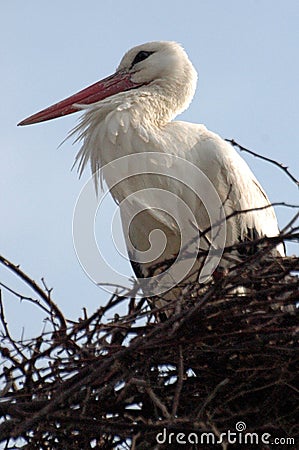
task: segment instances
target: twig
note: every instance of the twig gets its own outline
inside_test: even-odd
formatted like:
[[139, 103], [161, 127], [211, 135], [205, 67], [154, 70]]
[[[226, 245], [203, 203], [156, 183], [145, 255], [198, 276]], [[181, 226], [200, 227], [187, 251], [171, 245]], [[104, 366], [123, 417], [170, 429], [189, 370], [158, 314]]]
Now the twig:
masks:
[[50, 311], [46, 306], [42, 305], [40, 301], [31, 297], [21, 294], [15, 290], [11, 288], [5, 284], [1, 282], [0, 281], [0, 286], [1, 286], [6, 290], [15, 296], [21, 301], [25, 300], [37, 305], [38, 305], [38, 307], [42, 309], [48, 314], [50, 314]]
[[197, 419], [199, 419], [203, 412], [206, 407], [216, 395], [220, 388], [224, 386], [230, 381], [229, 378], [226, 378], [219, 383], [217, 385], [214, 389], [207, 397], [201, 406], [199, 411], [197, 415]]
[[166, 406], [158, 397], [154, 392], [151, 387], [147, 386], [146, 385], [145, 389], [152, 401], [161, 411], [163, 415], [166, 419], [171, 420], [171, 415], [168, 411], [167, 407]]
[[248, 153], [258, 158], [271, 163], [275, 165], [284, 171], [291, 180], [299, 187], [299, 182], [296, 178], [296, 177], [291, 174], [286, 165], [270, 158], [263, 156], [251, 150], [246, 148], [239, 144], [233, 139], [224, 139], [232, 145], [236, 147], [241, 151], [247, 152]]
[[11, 262], [2, 256], [0, 254], [0, 263], [2, 264], [16, 274], [27, 284], [30, 286], [33, 291], [37, 293], [50, 308], [52, 312], [53, 311], [60, 322], [60, 331], [66, 331], [66, 322], [64, 316], [60, 310], [50, 297], [45, 293], [41, 287], [16, 265]]
[[[28, 361], [26, 357], [20, 350], [17, 344], [14, 340], [10, 334], [5, 316], [4, 308], [2, 298], [2, 293], [0, 289], [0, 319], [5, 331], [5, 336], [9, 341], [19, 356], [27, 361]], [[16, 362], [9, 352], [9, 356], [11, 360], [12, 359]], [[19, 364], [19, 361], [16, 363]]]
[[136, 450], [136, 442], [139, 438], [141, 435], [140, 431], [139, 433], [138, 433], [134, 435], [133, 434], [132, 441], [131, 450]]
[[179, 349], [179, 354], [178, 369], [177, 380], [177, 384], [173, 401], [172, 411], [172, 415], [173, 419], [176, 416], [180, 398], [181, 390], [182, 392], [184, 373], [184, 367], [183, 356], [182, 347], [180, 344]]
[[299, 212], [297, 212], [294, 216], [281, 231], [280, 234], [283, 235], [287, 232], [288, 229], [292, 229], [291, 228], [295, 222], [296, 222], [299, 217]]

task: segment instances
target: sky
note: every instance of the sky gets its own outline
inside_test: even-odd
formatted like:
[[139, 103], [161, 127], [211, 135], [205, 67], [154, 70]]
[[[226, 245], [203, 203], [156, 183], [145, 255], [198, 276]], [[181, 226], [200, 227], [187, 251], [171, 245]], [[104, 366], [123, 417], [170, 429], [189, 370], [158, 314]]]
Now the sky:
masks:
[[[180, 120], [202, 123], [225, 138], [233, 138], [241, 144], [257, 152], [286, 164], [298, 177], [299, 71], [298, 49], [299, 35], [299, 4], [297, 0], [274, 2], [270, 0], [230, 0], [152, 1], [147, 3], [133, 0], [108, 2], [89, 0], [82, 2], [54, 0], [47, 2], [29, 0], [5, 2], [0, 5], [1, 63], [0, 80], [1, 100], [0, 121], [1, 162], [0, 169], [2, 227], [0, 253], [16, 264], [38, 282], [43, 276], [48, 286], [53, 288], [52, 297], [68, 318], [75, 319], [82, 315], [83, 306], [92, 314], [110, 296], [91, 281], [82, 269], [77, 259], [72, 237], [72, 221], [74, 208], [81, 190], [90, 175], [87, 171], [79, 181], [76, 171], [71, 168], [79, 146], [68, 140], [58, 147], [78, 121], [79, 114], [29, 127], [16, 127], [20, 120], [112, 73], [127, 50], [135, 45], [154, 40], [175, 40], [183, 45], [199, 74], [197, 92], [189, 109], [180, 116]], [[273, 202], [298, 203], [298, 189], [277, 167], [242, 153]], [[18, 300], [4, 291], [4, 304], [11, 330], [16, 337], [31, 337], [41, 332], [43, 315], [38, 315], [36, 306]], [[109, 241], [109, 215], [114, 208], [110, 201], [97, 219], [107, 253], [112, 252]], [[22, 284], [4, 268], [0, 267], [0, 281], [22, 292], [28, 292]], [[294, 212], [285, 208], [276, 208], [280, 227], [284, 227]], [[129, 276], [132, 272], [128, 262], [116, 253], [113, 258], [117, 266]], [[297, 250], [292, 246], [288, 251], [293, 253]]]

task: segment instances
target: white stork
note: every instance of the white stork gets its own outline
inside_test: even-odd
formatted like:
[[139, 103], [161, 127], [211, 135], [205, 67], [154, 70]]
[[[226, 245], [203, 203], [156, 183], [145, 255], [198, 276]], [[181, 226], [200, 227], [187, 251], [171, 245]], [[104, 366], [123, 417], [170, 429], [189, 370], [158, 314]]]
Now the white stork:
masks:
[[[103, 175], [115, 201], [119, 204], [130, 198], [121, 212], [126, 241], [133, 269], [138, 277], [149, 277], [158, 263], [175, 258], [181, 249], [183, 232], [188, 228], [189, 238], [194, 244], [194, 237], [211, 226], [211, 207], [214, 212], [214, 222], [219, 208], [208, 191], [210, 184], [219, 198], [226, 217], [237, 211], [257, 209], [248, 213], [234, 215], [218, 228], [218, 235], [225, 233], [224, 246], [265, 236], [276, 236], [279, 232], [276, 216], [263, 189], [245, 162], [229, 143], [202, 125], [173, 120], [175, 116], [185, 110], [191, 101], [196, 88], [197, 74], [183, 48], [177, 42], [149, 42], [133, 48], [124, 55], [115, 73], [72, 96], [22, 121], [19, 125], [33, 124], [83, 110], [85, 114], [76, 129], [83, 144], [76, 158], [81, 173], [89, 161], [94, 174], [105, 165], [127, 156], [113, 174], [113, 168]], [[211, 244], [211, 229], [195, 248], [208, 249]], [[186, 217], [186, 206], [191, 209], [194, 218], [192, 227]], [[171, 275], [175, 280], [187, 279], [191, 272], [189, 267], [183, 276]], [[272, 253], [284, 256], [284, 248], [280, 244]], [[200, 176], [190, 169], [191, 165], [196, 167]], [[154, 249], [152, 256], [147, 254], [149, 248]], [[221, 265], [233, 264], [222, 259]], [[150, 234], [154, 230], [160, 230], [164, 233]], [[162, 199], [164, 192], [171, 196]], [[141, 160], [140, 155], [150, 156]], [[210, 272], [216, 269], [212, 263]], [[200, 195], [194, 192], [195, 185]], [[122, 180], [116, 186], [115, 180]]]

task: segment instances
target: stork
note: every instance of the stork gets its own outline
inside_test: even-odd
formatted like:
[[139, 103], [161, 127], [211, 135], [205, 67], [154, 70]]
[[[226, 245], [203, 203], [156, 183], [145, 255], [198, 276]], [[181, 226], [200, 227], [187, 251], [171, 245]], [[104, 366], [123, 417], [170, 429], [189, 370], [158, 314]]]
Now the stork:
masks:
[[[275, 213], [265, 192], [246, 163], [229, 143], [203, 125], [172, 120], [187, 108], [195, 92], [197, 80], [197, 73], [182, 46], [175, 42], [157, 41], [137, 46], [127, 52], [122, 59], [115, 73], [72, 96], [23, 120], [19, 125], [33, 124], [80, 111], [84, 111], [81, 121], [75, 130], [83, 144], [76, 158], [81, 174], [89, 162], [93, 174], [110, 164], [110, 170], [102, 173], [115, 201], [126, 206], [120, 209], [130, 259], [137, 277], [149, 278], [158, 272], [159, 262], [168, 261], [168, 267], [181, 251], [183, 231], [194, 244], [197, 250], [232, 245], [236, 243], [280, 234]], [[199, 265], [193, 264], [187, 268], [180, 266], [184, 274], [172, 273], [170, 278], [175, 280], [175, 285], [196, 273], [198, 278]], [[227, 220], [218, 220], [217, 237], [222, 236], [222, 244], [212, 245], [212, 231], [221, 208]], [[284, 250], [281, 244], [273, 250], [273, 254], [283, 256]], [[212, 263], [203, 275], [202, 279], [213, 272], [216, 264]], [[192, 211], [193, 223], [186, 219], [186, 208]], [[222, 258], [219, 265], [228, 266], [233, 263]], [[160, 292], [167, 291], [170, 286], [166, 283]], [[200, 233], [207, 231], [204, 239], [200, 239]], [[122, 164], [115, 165], [116, 161], [123, 157]], [[232, 213], [245, 210], [249, 212], [242, 214]], [[161, 230], [156, 235], [153, 230]], [[167, 192], [166, 199], [161, 197]], [[152, 248], [153, 254], [147, 254]]]

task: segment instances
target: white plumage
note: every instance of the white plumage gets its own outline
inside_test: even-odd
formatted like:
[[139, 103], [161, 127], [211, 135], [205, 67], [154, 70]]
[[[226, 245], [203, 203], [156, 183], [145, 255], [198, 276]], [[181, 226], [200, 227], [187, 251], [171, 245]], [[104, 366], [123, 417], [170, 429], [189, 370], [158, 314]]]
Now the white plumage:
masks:
[[[111, 189], [115, 201], [121, 204], [124, 200], [132, 197], [121, 210], [124, 227], [130, 222], [129, 236], [125, 235], [131, 258], [136, 259], [134, 267], [138, 274], [148, 276], [152, 267], [159, 261], [175, 257], [179, 253], [181, 241], [178, 223], [188, 226], [185, 215], [185, 209], [180, 206], [180, 200], [190, 207], [196, 220], [196, 226], [201, 231], [211, 225], [203, 202], [185, 184], [174, 179], [173, 174], [180, 180], [189, 180], [191, 185], [197, 185], [202, 181], [190, 178], [197, 176], [192, 174], [182, 160], [192, 163], [209, 179], [219, 196], [226, 216], [236, 211], [265, 207], [270, 204], [266, 194], [245, 162], [237, 153], [231, 145], [202, 125], [173, 120], [175, 116], [187, 108], [195, 92], [197, 77], [195, 70], [182, 47], [174, 42], [151, 42], [134, 48], [125, 54], [115, 75], [87, 89], [85, 97], [80, 93], [25, 120], [21, 124], [33, 123], [73, 112], [79, 109], [85, 111], [81, 121], [74, 131], [83, 143], [77, 159], [81, 173], [90, 162], [92, 173], [96, 172], [108, 163], [112, 163], [112, 169], [101, 173], [110, 188], [116, 180], [124, 180]], [[238, 214], [227, 221], [225, 243], [227, 245], [264, 236], [274, 236], [280, 233], [272, 206], [243, 214]], [[150, 248], [149, 235], [155, 229], [161, 229], [167, 239], [167, 246], [159, 257], [144, 263], [135, 256]], [[174, 213], [173, 219], [165, 210], [165, 202], [157, 190], [177, 195], [178, 201], [172, 200], [171, 209]], [[129, 155], [115, 174], [113, 171], [113, 160]], [[205, 238], [200, 243], [200, 248], [208, 249], [209, 243]], [[128, 178], [127, 174], [137, 170], [142, 174]], [[276, 250], [277, 254], [284, 255], [284, 249], [280, 245]], [[149, 156], [142, 159], [133, 156], [141, 153]], [[159, 234], [156, 248], [163, 243]], [[131, 221], [139, 207], [141, 212]], [[131, 254], [135, 247], [136, 255]], [[152, 173], [155, 166], [158, 170]], [[212, 238], [209, 232], [206, 237]]]

